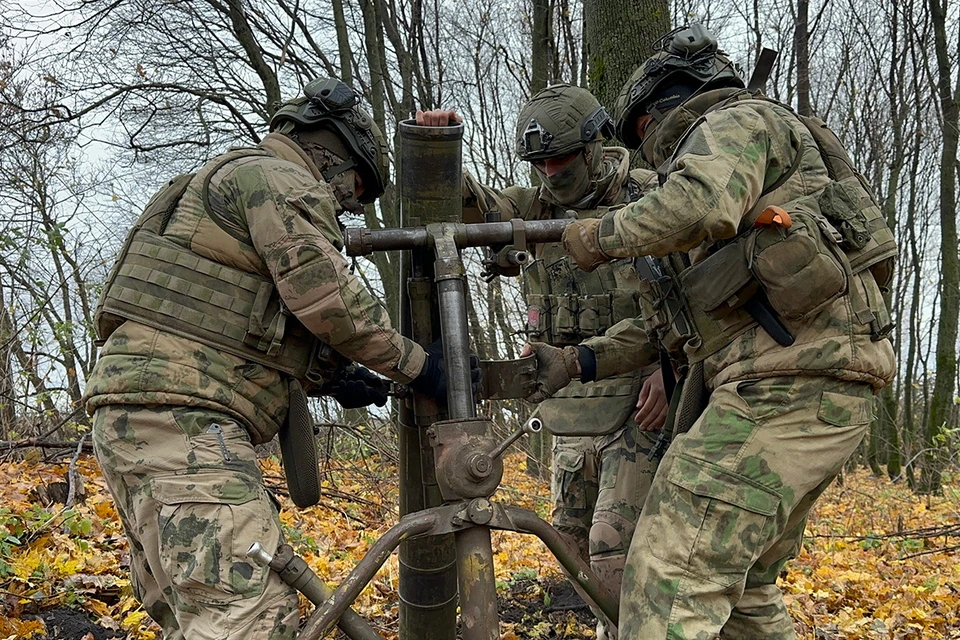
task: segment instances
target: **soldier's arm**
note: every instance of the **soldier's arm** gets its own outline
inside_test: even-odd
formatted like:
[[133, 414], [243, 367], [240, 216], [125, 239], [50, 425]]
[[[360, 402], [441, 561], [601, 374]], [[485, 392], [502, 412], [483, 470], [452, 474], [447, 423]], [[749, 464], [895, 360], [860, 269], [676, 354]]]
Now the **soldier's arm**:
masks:
[[[593, 353], [595, 360], [595, 374], [592, 380], [599, 380], [645, 367], [657, 361], [659, 354], [658, 350], [650, 341], [644, 329], [642, 318], [637, 318], [621, 320], [602, 335], [584, 341], [581, 346], [589, 348]], [[584, 371], [585, 379], [589, 378], [589, 372]]]
[[481, 223], [485, 221], [484, 215], [487, 211], [496, 210], [500, 215], [500, 221], [506, 221], [516, 217], [527, 219], [539, 204], [538, 189], [526, 187], [512, 186], [501, 191], [483, 184], [472, 175], [468, 170], [464, 170], [462, 184], [463, 210], [463, 222], [468, 223]]
[[423, 349], [391, 328], [387, 310], [349, 270], [348, 264], [341, 252], [343, 237], [336, 219], [336, 202], [328, 185], [316, 182], [307, 174], [282, 161], [271, 160], [242, 166], [229, 177], [243, 205], [254, 247], [265, 263], [285, 304], [307, 328], [343, 355], [399, 382], [407, 383], [417, 376], [423, 367], [425, 356]]
[[[599, 229], [600, 248], [611, 257], [623, 257], [647, 255], [662, 256], [672, 252], [687, 252], [706, 240], [713, 241], [735, 236], [742, 218], [757, 202], [766, 183], [773, 183], [796, 157], [797, 149], [790, 146], [795, 137], [787, 124], [767, 121], [754, 109], [736, 107], [710, 114], [685, 140], [674, 162], [674, 167], [664, 185], [635, 202], [604, 216]], [[784, 131], [772, 132], [770, 127], [782, 126]], [[780, 146], [775, 141], [787, 141]]]

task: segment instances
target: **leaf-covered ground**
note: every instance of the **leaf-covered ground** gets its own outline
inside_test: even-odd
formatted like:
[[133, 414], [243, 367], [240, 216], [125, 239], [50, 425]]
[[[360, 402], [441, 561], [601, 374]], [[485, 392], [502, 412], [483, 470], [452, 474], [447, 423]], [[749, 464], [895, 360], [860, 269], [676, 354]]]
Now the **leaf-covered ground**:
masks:
[[[857, 472], [829, 490], [808, 525], [808, 543], [780, 583], [803, 640], [862, 639], [907, 640], [960, 639], [960, 552], [944, 550], [960, 544], [960, 484], [947, 482], [943, 497], [917, 497], [905, 486]], [[77, 466], [84, 479], [85, 499], [72, 509], [50, 502], [51, 484], [64, 481], [68, 465], [7, 461], [0, 465], [0, 640], [19, 638], [125, 638], [147, 640], [161, 636], [134, 599], [126, 573], [128, 558], [122, 529], [93, 457], [82, 457]], [[322, 505], [300, 512], [286, 500], [281, 517], [289, 540], [319, 574], [333, 584], [342, 579], [395, 517], [396, 494], [393, 468], [371, 460], [329, 465]], [[495, 531], [493, 538], [502, 617], [501, 630], [505, 639], [593, 637], [592, 619], [565, 584], [545, 547], [532, 537]], [[384, 637], [394, 637], [397, 609], [397, 562], [394, 554], [354, 607], [372, 620]], [[548, 483], [524, 475], [521, 455], [508, 459], [506, 480], [496, 499], [534, 509], [543, 517], [549, 517]], [[265, 460], [262, 467], [270, 485], [282, 487], [281, 470], [274, 460]]]

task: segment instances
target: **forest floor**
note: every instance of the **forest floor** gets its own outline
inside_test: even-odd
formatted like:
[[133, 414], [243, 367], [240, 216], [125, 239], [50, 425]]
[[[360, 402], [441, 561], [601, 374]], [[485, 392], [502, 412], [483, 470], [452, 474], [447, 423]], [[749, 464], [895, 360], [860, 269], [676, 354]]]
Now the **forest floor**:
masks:
[[[808, 524], [805, 548], [779, 581], [801, 640], [877, 639], [890, 640], [960, 639], [960, 474], [946, 478], [943, 497], [915, 496], [904, 483], [894, 484], [861, 471], [848, 475], [825, 494]], [[68, 464], [47, 464], [37, 458], [0, 463], [0, 640], [19, 638], [77, 640], [150, 640], [161, 636], [134, 598], [127, 573], [129, 560], [126, 543], [114, 506], [92, 456], [81, 456], [76, 464], [84, 489], [74, 508], [66, 509], [63, 504]], [[285, 498], [281, 518], [289, 543], [330, 584], [339, 583], [396, 517], [395, 469], [388, 463], [370, 459], [327, 464], [321, 505], [299, 511]], [[505, 532], [492, 533], [503, 640], [594, 637], [592, 615], [566, 583], [545, 547], [533, 537]], [[394, 554], [354, 605], [386, 639], [396, 637], [398, 560]], [[549, 518], [549, 483], [525, 474], [522, 455], [509, 456], [505, 480], [495, 499], [535, 510], [541, 517]], [[261, 464], [269, 486], [283, 489], [282, 470], [269, 458]], [[303, 614], [311, 606], [302, 598]]]

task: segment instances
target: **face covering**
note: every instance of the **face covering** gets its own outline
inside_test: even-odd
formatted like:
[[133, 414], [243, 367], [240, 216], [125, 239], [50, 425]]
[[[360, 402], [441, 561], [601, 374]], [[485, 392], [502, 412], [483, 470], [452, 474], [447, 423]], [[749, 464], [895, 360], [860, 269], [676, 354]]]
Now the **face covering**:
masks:
[[566, 167], [551, 176], [547, 176], [538, 166], [534, 166], [543, 184], [543, 188], [548, 191], [555, 201], [561, 205], [572, 205], [583, 199], [591, 185], [591, 174], [584, 153], [579, 153]]
[[[301, 132], [292, 137], [317, 166], [321, 173], [325, 172], [344, 163], [349, 156], [346, 146], [337, 134], [324, 128], [311, 131]], [[340, 214], [344, 212], [360, 215], [364, 213], [363, 205], [358, 202], [356, 194], [356, 171], [352, 169], [346, 169], [332, 176], [327, 180], [341, 208]]]

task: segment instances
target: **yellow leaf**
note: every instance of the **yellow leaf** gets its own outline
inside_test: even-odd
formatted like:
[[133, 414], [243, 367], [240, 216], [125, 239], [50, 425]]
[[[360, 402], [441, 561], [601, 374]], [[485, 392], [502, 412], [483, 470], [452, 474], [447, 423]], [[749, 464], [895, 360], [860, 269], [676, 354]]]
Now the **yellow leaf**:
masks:
[[146, 612], [141, 610], [133, 612], [125, 616], [121, 623], [122, 628], [129, 630], [139, 627], [143, 621], [147, 616]]

